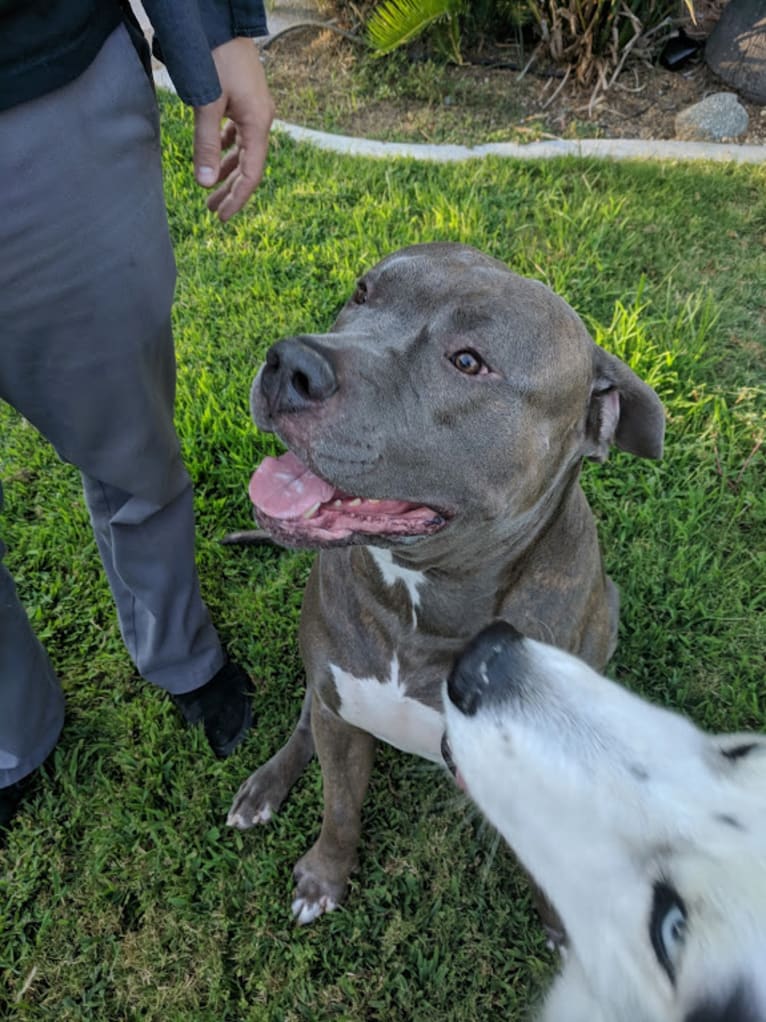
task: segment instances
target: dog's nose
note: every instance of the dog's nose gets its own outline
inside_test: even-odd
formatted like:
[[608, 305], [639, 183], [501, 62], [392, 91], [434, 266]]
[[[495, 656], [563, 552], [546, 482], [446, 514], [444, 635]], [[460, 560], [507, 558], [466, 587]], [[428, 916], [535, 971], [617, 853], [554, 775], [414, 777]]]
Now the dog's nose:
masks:
[[475, 715], [483, 703], [494, 701], [509, 694], [516, 686], [521, 673], [520, 669], [523, 652], [523, 635], [508, 622], [497, 621], [486, 628], [473, 639], [455, 662], [447, 684], [448, 697], [457, 709], [467, 716]]
[[261, 390], [272, 414], [302, 411], [324, 401], [337, 390], [338, 384], [334, 369], [327, 356], [306, 338], [294, 337], [281, 340], [269, 349], [261, 375]]

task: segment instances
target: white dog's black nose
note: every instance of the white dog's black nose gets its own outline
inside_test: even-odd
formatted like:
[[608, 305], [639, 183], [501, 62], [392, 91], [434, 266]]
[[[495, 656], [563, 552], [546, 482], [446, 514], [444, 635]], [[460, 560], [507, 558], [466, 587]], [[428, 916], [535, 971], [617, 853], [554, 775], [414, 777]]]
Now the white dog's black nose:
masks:
[[337, 390], [338, 383], [333, 366], [327, 357], [311, 339], [306, 337], [291, 337], [279, 341], [269, 349], [261, 375], [261, 392], [267, 403], [270, 414], [302, 411], [324, 401]]
[[483, 703], [495, 701], [507, 695], [517, 687], [523, 653], [523, 635], [511, 625], [498, 620], [486, 628], [471, 641], [454, 665], [448, 681], [447, 689], [449, 698], [456, 708], [466, 715], [474, 715]]

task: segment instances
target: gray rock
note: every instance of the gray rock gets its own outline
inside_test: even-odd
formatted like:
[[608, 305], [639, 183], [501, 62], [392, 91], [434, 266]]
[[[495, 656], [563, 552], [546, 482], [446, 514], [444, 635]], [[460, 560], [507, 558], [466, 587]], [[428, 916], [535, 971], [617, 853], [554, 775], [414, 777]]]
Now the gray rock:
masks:
[[691, 141], [708, 141], [717, 142], [737, 139], [747, 132], [749, 120], [747, 112], [733, 93], [724, 92], [711, 95], [699, 102], [679, 112], [675, 119], [675, 130], [676, 138]]

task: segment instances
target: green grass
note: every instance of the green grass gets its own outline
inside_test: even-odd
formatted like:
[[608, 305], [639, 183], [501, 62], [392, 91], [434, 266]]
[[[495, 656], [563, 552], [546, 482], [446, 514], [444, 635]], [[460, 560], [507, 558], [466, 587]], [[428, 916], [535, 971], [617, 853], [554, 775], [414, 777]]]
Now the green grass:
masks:
[[246, 212], [225, 228], [205, 215], [190, 173], [190, 118], [175, 102], [163, 99], [168, 202], [180, 273], [176, 318], [179, 368], [178, 424], [197, 494], [199, 563], [205, 596], [232, 652], [259, 677], [259, 729], [229, 761], [216, 762], [199, 734], [182, 729], [164, 695], [137, 678], [120, 641], [74, 472], [10, 408], [0, 406], [0, 472], [7, 502], [1, 528], [21, 594], [67, 689], [68, 719], [60, 744], [0, 854], [0, 1016], [23, 1020], [174, 1020], [279, 1022], [518, 1019], [555, 964], [544, 947], [525, 883], [507, 852], [432, 767], [387, 749], [380, 752], [365, 809], [361, 863], [347, 907], [303, 930], [290, 921], [291, 865], [314, 839], [320, 819], [320, 777], [314, 764], [271, 826], [241, 835], [223, 825], [230, 798], [245, 775], [280, 745], [297, 716], [303, 687], [294, 634], [309, 556], [219, 546], [222, 533], [251, 524], [246, 482], [255, 463], [274, 446], [248, 423], [249, 382], [268, 345], [286, 332], [326, 329], [360, 271], [403, 243], [439, 239], [467, 241], [548, 282], [577, 308], [602, 344], [626, 359], [658, 389], [668, 409], [667, 454], [657, 465], [616, 454], [603, 466], [587, 466], [584, 482], [600, 523], [607, 566], [623, 592], [620, 646], [611, 670], [627, 684], [715, 729], [763, 728], [766, 715], [763, 675], [766, 520], [763, 438], [766, 263], [766, 169], [561, 161], [529, 165], [491, 161], [444, 167], [344, 159], [275, 139], [264, 184]]

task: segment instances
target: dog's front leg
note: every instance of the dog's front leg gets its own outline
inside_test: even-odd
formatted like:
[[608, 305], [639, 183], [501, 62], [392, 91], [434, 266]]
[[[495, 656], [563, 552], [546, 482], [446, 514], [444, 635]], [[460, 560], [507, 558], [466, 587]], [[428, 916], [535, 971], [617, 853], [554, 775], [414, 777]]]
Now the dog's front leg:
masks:
[[361, 823], [361, 808], [368, 783], [375, 751], [375, 740], [373, 736], [346, 723], [315, 696], [312, 708], [312, 727], [316, 752], [322, 769], [324, 800], [324, 817], [319, 839], [294, 867], [296, 886], [292, 908], [297, 921], [303, 925], [335, 908], [345, 896], [349, 877], [356, 865]]
[[279, 808], [313, 756], [314, 748], [311, 726], [311, 707], [313, 700], [312, 689], [308, 687], [304, 699], [298, 724], [288, 741], [274, 756], [247, 778], [236, 794], [227, 818], [228, 825], [244, 830], [257, 824], [267, 823]]

